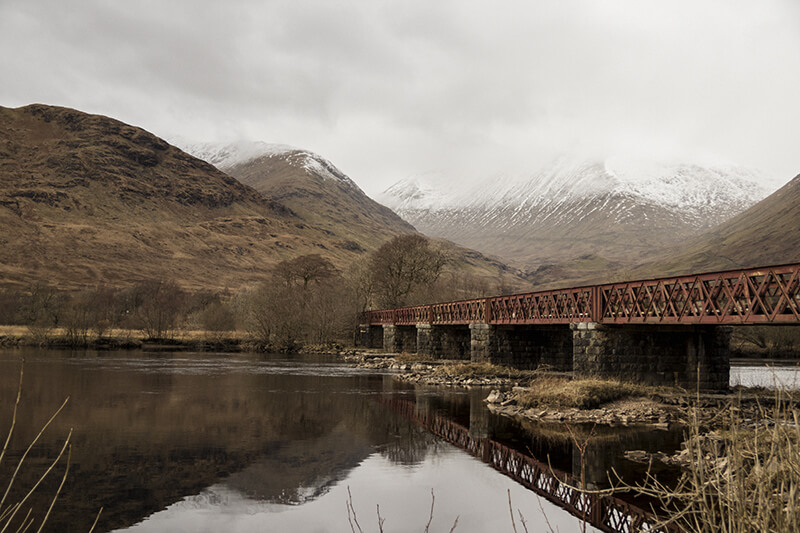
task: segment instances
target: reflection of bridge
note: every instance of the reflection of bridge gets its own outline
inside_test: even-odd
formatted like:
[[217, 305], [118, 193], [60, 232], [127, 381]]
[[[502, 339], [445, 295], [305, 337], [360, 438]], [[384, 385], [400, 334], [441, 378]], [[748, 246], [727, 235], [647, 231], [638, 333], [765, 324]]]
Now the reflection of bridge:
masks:
[[610, 533], [647, 531], [653, 533], [676, 533], [681, 530], [673, 525], [654, 527], [654, 517], [636, 506], [612, 496], [593, 493], [584, 493], [579, 490], [580, 478], [564, 473], [504, 445], [487, 438], [478, 438], [471, 435], [469, 430], [443, 417], [430, 414], [426, 409], [418, 409], [415, 403], [404, 400], [387, 400], [386, 405], [406, 418], [424, 427], [436, 435], [476, 457], [544, 498], [597, 528]]
[[545, 291], [366, 312], [361, 326], [362, 344], [371, 347], [382, 347], [388, 351], [414, 351], [434, 357], [456, 356], [529, 368], [545, 365], [557, 370], [611, 377], [626, 377], [652, 383], [674, 384], [705, 389], [725, 389], [728, 385], [730, 325], [775, 324], [800, 324], [800, 264], [787, 265]]

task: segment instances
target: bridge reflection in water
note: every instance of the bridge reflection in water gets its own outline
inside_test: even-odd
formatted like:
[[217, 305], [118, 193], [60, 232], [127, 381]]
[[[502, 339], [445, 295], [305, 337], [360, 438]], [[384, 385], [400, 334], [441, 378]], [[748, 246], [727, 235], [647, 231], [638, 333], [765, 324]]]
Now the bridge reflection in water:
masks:
[[464, 450], [544, 498], [597, 528], [610, 533], [633, 533], [645, 531], [653, 533], [680, 533], [680, 529], [674, 524], [656, 526], [657, 520], [653, 515], [630, 503], [610, 495], [584, 492], [580, 490], [580, 479], [570, 474], [560, 471], [529, 456], [484, 436], [483, 432], [475, 433], [445, 417], [435, 414], [411, 401], [396, 398], [380, 400], [388, 407], [405, 418], [423, 427], [440, 438]]

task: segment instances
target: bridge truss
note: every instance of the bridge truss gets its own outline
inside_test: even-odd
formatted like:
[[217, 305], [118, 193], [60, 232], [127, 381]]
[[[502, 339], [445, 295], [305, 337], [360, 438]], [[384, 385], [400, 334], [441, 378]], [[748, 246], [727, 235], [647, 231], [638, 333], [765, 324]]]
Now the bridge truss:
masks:
[[418, 323], [457, 325], [476, 323], [497, 324], [567, 324], [575, 322], [593, 322], [611, 324], [647, 323], [652, 324], [800, 324], [800, 264], [793, 264], [619, 283], [570, 288], [416, 306], [369, 311], [364, 315], [365, 324], [414, 325]]

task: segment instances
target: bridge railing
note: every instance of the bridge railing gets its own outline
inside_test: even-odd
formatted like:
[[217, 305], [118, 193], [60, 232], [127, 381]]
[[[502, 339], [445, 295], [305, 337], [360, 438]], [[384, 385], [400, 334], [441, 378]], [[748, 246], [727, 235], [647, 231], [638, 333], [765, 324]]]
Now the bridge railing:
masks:
[[784, 265], [580, 287], [390, 309], [368, 311], [363, 319], [370, 324], [413, 325], [419, 323], [442, 324], [563, 324], [588, 321], [604, 323], [745, 324], [773, 323], [778, 324], [800, 324], [800, 264]]
[[602, 312], [600, 321], [608, 323], [625, 323], [638, 322], [735, 324], [740, 323], [800, 323], [800, 265], [795, 264], [736, 271], [732, 271], [600, 286]]
[[529, 324], [552, 323], [567, 323], [589, 321], [593, 319], [592, 306], [596, 291], [596, 287], [582, 287], [580, 288], [537, 292], [496, 297], [487, 299], [490, 310], [490, 323], [501, 324]]

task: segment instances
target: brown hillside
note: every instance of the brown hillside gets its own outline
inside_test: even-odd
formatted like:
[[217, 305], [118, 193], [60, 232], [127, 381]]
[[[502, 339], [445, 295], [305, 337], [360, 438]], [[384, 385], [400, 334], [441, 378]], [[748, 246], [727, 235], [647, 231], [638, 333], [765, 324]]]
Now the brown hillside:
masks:
[[[349, 178], [329, 180], [336, 167], [300, 174], [297, 167], [276, 161], [249, 171], [262, 189], [276, 193], [282, 202], [267, 196], [143, 130], [106, 117], [86, 114], [75, 110], [36, 104], [16, 109], [0, 108], [0, 286], [26, 286], [39, 281], [68, 290], [101, 284], [124, 285], [150, 278], [174, 279], [188, 289], [236, 289], [266, 279], [275, 263], [309, 253], [320, 253], [342, 270], [395, 235], [415, 230], [389, 210], [367, 198]], [[498, 262], [464, 249], [454, 248], [454, 272], [468, 272], [493, 281], [502, 276], [506, 285], [523, 283], [517, 274]]]
[[287, 206], [312, 224], [341, 238], [369, 248], [376, 248], [392, 236], [415, 232], [414, 228], [391, 210], [369, 198], [358, 186], [331, 164], [318, 156], [302, 150], [292, 150], [286, 152], [263, 156], [232, 166], [222, 166], [223, 170], [243, 183]]
[[340, 266], [360, 255], [358, 249], [313, 227], [288, 208], [141, 129], [104, 117], [46, 105], [32, 105], [16, 109], [0, 108], [0, 284], [23, 285], [42, 280], [68, 289], [102, 283], [123, 284], [149, 277], [174, 278], [187, 287], [234, 288], [262, 279], [275, 262], [298, 255], [322, 250]]
[[800, 261], [800, 174], [783, 187], [746, 211], [687, 243], [684, 247], [674, 249], [659, 260], [650, 262], [633, 271], [638, 276], [667, 275], [791, 263]]

